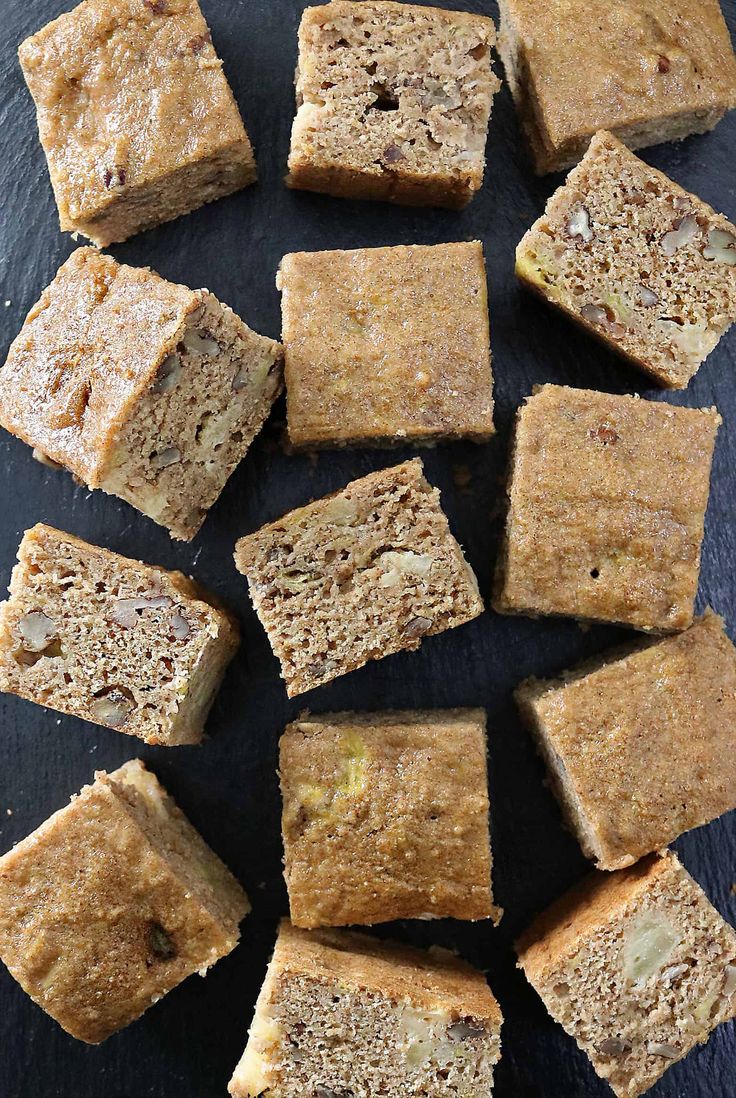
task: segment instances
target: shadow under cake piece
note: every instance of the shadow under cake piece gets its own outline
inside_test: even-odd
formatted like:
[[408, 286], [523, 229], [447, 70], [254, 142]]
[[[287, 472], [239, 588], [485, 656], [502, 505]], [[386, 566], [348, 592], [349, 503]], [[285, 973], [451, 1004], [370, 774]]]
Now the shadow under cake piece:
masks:
[[613, 136], [602, 131], [594, 137], [586, 156], [548, 203], [544, 214], [525, 235], [516, 251], [516, 272], [521, 282], [655, 379], [662, 387], [684, 389], [736, 318], [736, 225], [635, 156]]
[[516, 690], [517, 703], [549, 769], [552, 787], [586, 856], [595, 859], [598, 869], [613, 870], [630, 865], [643, 855], [661, 849], [685, 832], [736, 808], [736, 752], [733, 747], [736, 724], [736, 652], [719, 617], [710, 611], [685, 632], [624, 652], [617, 652], [552, 681], [528, 680]]
[[282, 301], [289, 439], [294, 446], [391, 445], [459, 437], [484, 442], [494, 433], [491, 361], [486, 276], [482, 245], [479, 241], [428, 246], [409, 246], [290, 254], [283, 258], [278, 280]]
[[148, 743], [169, 746], [200, 742], [207, 716], [227, 666], [239, 645], [237, 623], [205, 592], [184, 575], [131, 560], [39, 523], [24, 535], [12, 575], [9, 600], [0, 605], [0, 689], [45, 706], [135, 736]]
[[350, 482], [343, 490], [300, 508], [238, 541], [235, 556], [236, 568], [247, 577], [251, 599], [280, 663], [290, 698], [324, 684], [375, 659], [420, 646], [422, 638], [468, 622], [484, 612], [475, 576], [450, 530], [439, 503], [439, 492], [424, 479], [422, 461], [415, 459]]
[[736, 60], [718, 0], [600, 0], [499, 0], [501, 18], [499, 48], [507, 78], [539, 174], [569, 168], [580, 159], [594, 133], [601, 129], [614, 131], [631, 149], [679, 139], [712, 129], [728, 110], [736, 106]]
[[446, 950], [435, 949], [426, 952], [344, 931], [303, 931], [284, 920], [255, 1012], [246, 1049], [228, 1087], [233, 1098], [256, 1098], [261, 1095], [295, 1098], [385, 1094], [419, 1098], [460, 1098], [467, 1095], [492, 1095], [494, 1066], [500, 1058], [501, 1011], [482, 974]]
[[473, 14], [382, 0], [338, 1], [305, 9], [300, 26], [297, 77], [297, 113], [292, 131], [288, 183], [292, 187], [359, 199], [378, 199], [413, 205], [459, 208], [467, 204], [482, 184], [485, 162], [485, 148], [493, 95], [501, 85], [492, 71], [490, 53], [495, 40], [495, 27], [489, 18]]
[[511, 466], [506, 529], [497, 564], [494, 606], [498, 612], [562, 616], [627, 625], [648, 632], [674, 633], [692, 625], [714, 444], [721, 418], [715, 409], [688, 409], [632, 397], [544, 384], [517, 411]]
[[236, 948], [240, 923], [250, 909], [249, 900], [233, 876], [195, 830], [155, 778], [138, 759], [111, 773], [98, 772], [91, 785], [0, 859], [0, 957], [29, 996], [73, 1037], [95, 1045], [129, 1024], [190, 975], [205, 970]]
[[268, 416], [281, 387], [282, 346], [252, 331], [235, 313], [206, 290], [193, 290], [164, 280], [148, 269], [125, 266], [90, 247], [74, 251], [27, 317], [0, 374], [0, 424], [89, 486], [122, 498], [184, 541], [193, 537]]
[[40, 139], [47, 159], [62, 230], [81, 233], [100, 246], [124, 240], [138, 232], [177, 217], [254, 182], [257, 173], [252, 148], [197, 0], [87, 0], [24, 41], [19, 50], [20, 63], [36, 106]]
[[501, 912], [492, 902], [485, 711], [469, 709], [302, 716], [287, 728], [280, 742], [280, 772], [283, 807], [284, 860], [292, 923], [302, 927], [364, 925], [409, 918], [500, 919]]
[[618, 1098], [637, 1098], [695, 1046], [706, 1041], [715, 1027], [736, 1015], [736, 935], [670, 851], [661, 856], [652, 855], [632, 867], [609, 874], [593, 873], [540, 916], [517, 944], [520, 966], [554, 1019], [559, 1022], [590, 1059], [597, 1074], [608, 1081]]

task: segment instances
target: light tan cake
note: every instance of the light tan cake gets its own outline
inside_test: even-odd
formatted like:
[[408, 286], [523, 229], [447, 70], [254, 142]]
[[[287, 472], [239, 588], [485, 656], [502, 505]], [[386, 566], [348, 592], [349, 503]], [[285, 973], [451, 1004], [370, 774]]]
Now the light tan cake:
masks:
[[429, 953], [343, 931], [303, 931], [284, 921], [257, 1005], [246, 1050], [228, 1087], [233, 1098], [306, 1098], [344, 1098], [351, 1095], [399, 1095], [409, 1098], [461, 1098], [492, 1095], [493, 1069], [500, 1057], [501, 1011], [482, 974], [444, 950], [434, 949]]
[[661, 856], [652, 855], [630, 868], [610, 874], [594, 873], [545, 912], [518, 942], [519, 964], [553, 1016], [589, 1057], [597, 1074], [608, 1081], [618, 1098], [636, 1098], [654, 1084], [671, 1065], [707, 1039], [716, 1026], [736, 1016], [736, 935], [670, 851]]
[[292, 923], [300, 927], [363, 925], [408, 918], [500, 919], [501, 912], [492, 901], [488, 787], [486, 761], [486, 714], [482, 709], [304, 715], [288, 726], [280, 742], [280, 772], [283, 807], [284, 860]]
[[496, 38], [492, 20], [479, 15], [386, 0], [336, 1], [305, 9], [300, 23], [297, 80], [297, 113], [292, 132], [288, 182], [291, 187], [328, 193], [340, 197], [387, 200], [405, 204], [463, 207], [482, 185], [485, 162], [485, 147], [493, 96], [500, 85], [492, 70], [490, 52]]
[[684, 389], [736, 318], [736, 225], [635, 156], [611, 134], [597, 133], [581, 163], [549, 201], [544, 214], [525, 235], [516, 251], [516, 272], [521, 282], [655, 379], [662, 387]]
[[155, 778], [138, 759], [109, 774], [97, 772], [95, 781], [0, 860], [0, 957], [27, 993], [72, 1036], [95, 1045], [133, 1021], [188, 976], [205, 970], [234, 949], [239, 939], [239, 924], [250, 909], [247, 897], [233, 876], [197, 833]]
[[512, 451], [506, 531], [497, 566], [494, 606], [501, 613], [549, 614], [623, 624], [648, 632], [676, 632], [692, 625], [714, 443], [721, 420], [716, 409], [691, 409], [630, 397], [544, 384], [518, 410]]
[[599, 128], [614, 131], [631, 149], [677, 139], [712, 129], [728, 110], [736, 106], [736, 60], [718, 0], [543, 0], [499, 0], [501, 20], [499, 46], [506, 74], [539, 174], [570, 167], [580, 159], [592, 136]]
[[736, 724], [736, 652], [719, 617], [709, 611], [686, 632], [623, 652], [615, 652], [552, 681], [528, 680], [515, 691], [520, 710], [549, 769], [552, 787], [584, 852], [602, 869], [613, 870], [629, 865], [645, 854], [663, 848], [683, 833], [736, 807], [736, 752], [733, 747]]
[[251, 145], [197, 0], [86, 0], [26, 40], [19, 49], [20, 63], [37, 109], [39, 133], [48, 163], [62, 230], [81, 233], [100, 246], [124, 240], [138, 232], [174, 218], [254, 182], [257, 174]]
[[439, 502], [439, 492], [424, 479], [422, 462], [416, 459], [356, 480], [334, 494], [300, 508], [238, 541], [235, 556], [237, 569], [247, 577], [251, 598], [280, 664], [290, 697], [324, 684], [375, 659], [420, 646], [422, 638], [468, 622], [483, 613], [483, 606], [475, 577], [450, 529]]
[[122, 265], [92, 248], [80, 248], [71, 255], [28, 316], [0, 374], [0, 423], [48, 458], [66, 468], [87, 485], [121, 497], [182, 540], [193, 538], [267, 417], [281, 389], [282, 346], [252, 331], [233, 311], [208, 292], [167, 282], [152, 271]]
[[10, 599], [0, 605], [0, 689], [48, 707], [135, 736], [151, 744], [167, 746], [200, 742], [207, 716], [227, 666], [239, 645], [236, 621], [185, 575], [131, 560], [39, 523], [24, 535], [10, 583]]
[[408, 246], [290, 254], [283, 258], [278, 281], [281, 290], [289, 439], [297, 447], [393, 444], [455, 438], [488, 441], [494, 430], [487, 286], [482, 244], [476, 241], [428, 246]]

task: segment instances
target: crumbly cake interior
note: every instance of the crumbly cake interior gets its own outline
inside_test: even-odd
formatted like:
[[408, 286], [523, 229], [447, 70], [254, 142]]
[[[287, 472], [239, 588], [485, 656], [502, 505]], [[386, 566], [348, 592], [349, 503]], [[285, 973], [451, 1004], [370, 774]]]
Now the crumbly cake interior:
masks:
[[37, 107], [40, 138], [46, 154], [63, 230], [81, 232], [100, 247], [119, 241], [163, 221], [168, 221], [253, 182], [257, 174], [252, 149], [197, 0], [88, 0], [62, 15], [20, 45], [21, 66]]
[[497, 565], [494, 607], [501, 613], [549, 614], [626, 624], [646, 632], [676, 632], [692, 625], [714, 442], [721, 419], [715, 409], [678, 408], [665, 403], [544, 384], [519, 408], [512, 447], [507, 524]]
[[301, 24], [297, 90], [298, 110], [292, 133], [289, 182], [293, 186], [355, 197], [390, 199], [406, 203], [464, 206], [482, 184], [484, 153], [493, 94], [500, 85], [491, 68], [490, 51], [495, 39], [494, 25], [488, 18], [400, 3], [339, 1], [306, 10]]
[[541, 918], [520, 943], [520, 964], [552, 1015], [588, 1054], [598, 1074], [607, 1080], [619, 1098], [635, 1098], [651, 1087], [673, 1063], [683, 1057], [718, 1025], [736, 1015], [736, 935], [669, 851], [663, 858], [651, 857], [620, 873], [600, 875]]
[[338, 493], [294, 511], [236, 543], [236, 566], [248, 579], [252, 601], [280, 663], [290, 697], [302, 693], [366, 663], [398, 651], [418, 649], [422, 638], [461, 624], [478, 616], [484, 610], [474, 575], [451, 532], [439, 504], [439, 492], [426, 482], [419, 459], [356, 480]]
[[182, 575], [130, 561], [40, 524], [25, 535], [11, 579], [10, 599], [2, 605], [0, 621], [0, 688], [44, 705], [138, 737], [149, 743], [168, 745], [199, 742], [204, 722], [226, 667], [237, 646], [237, 629], [226, 615], [202, 600], [202, 592]]
[[683, 389], [736, 318], [736, 227], [722, 215], [638, 159], [610, 134], [598, 133], [587, 155], [549, 202], [546, 211], [525, 236], [517, 249], [517, 272], [522, 281], [637, 364], [666, 387]]
[[189, 540], [195, 535], [224, 486], [266, 420], [281, 389], [281, 349], [278, 344], [251, 331], [227, 306], [221, 305], [213, 295], [202, 290], [192, 296], [192, 308], [167, 353], [162, 356], [156, 377], [116, 436], [104, 469], [100, 472], [99, 487], [128, 501], [180, 539]]

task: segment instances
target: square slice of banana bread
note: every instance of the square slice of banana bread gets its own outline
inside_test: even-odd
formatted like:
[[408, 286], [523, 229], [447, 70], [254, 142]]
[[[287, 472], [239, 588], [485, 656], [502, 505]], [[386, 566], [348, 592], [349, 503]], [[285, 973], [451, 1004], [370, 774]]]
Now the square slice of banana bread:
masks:
[[283, 806], [284, 863], [292, 923], [302, 927], [365, 925], [405, 918], [499, 919], [501, 913], [492, 901], [485, 714], [484, 710], [450, 710], [304, 715], [287, 728], [280, 742], [280, 772]]
[[87, 485], [121, 497], [183, 541], [192, 539], [268, 416], [282, 385], [282, 346], [252, 331], [238, 316], [206, 290], [195, 291], [166, 281], [150, 270], [126, 266], [90, 247], [74, 251], [28, 316], [0, 374], [0, 424], [52, 461], [66, 468]]
[[539, 174], [568, 168], [579, 160], [593, 134], [600, 129], [612, 130], [632, 149], [711, 130], [728, 110], [736, 106], [736, 58], [718, 0], [550, 0], [499, 0], [501, 20], [499, 46], [508, 82]]
[[353, 1094], [404, 1095], [408, 1098], [461, 1098], [492, 1094], [494, 1066], [500, 1058], [501, 1011], [482, 974], [447, 951], [434, 948], [430, 953], [344, 931], [304, 931], [284, 921], [256, 1008], [246, 1049], [229, 1085], [233, 1098], [276, 1095], [280, 1098], [344, 1098]]
[[297, 447], [385, 445], [463, 438], [487, 442], [494, 430], [487, 284], [482, 244], [477, 241], [429, 246], [409, 246], [291, 254], [284, 257], [279, 276], [282, 300], [289, 439]]
[[500, 85], [491, 68], [491, 52], [496, 32], [490, 17], [386, 0], [335, 0], [328, 4], [305, 8], [300, 27], [297, 78], [297, 113], [292, 130], [288, 185], [347, 198], [376, 199], [412, 205], [458, 208], [466, 205], [483, 183], [485, 148], [493, 96]]
[[40, 523], [25, 533], [12, 574], [9, 599], [0, 605], [0, 690], [139, 738], [148, 743], [169, 746], [200, 742], [203, 726], [227, 666], [238, 646], [237, 623], [204, 590], [182, 574], [131, 560]]
[[521, 240], [516, 252], [516, 273], [521, 282], [666, 388], [684, 389], [736, 318], [736, 225], [638, 158], [609, 133], [595, 135], [584, 158], [548, 202], [545, 212]]
[[205, 970], [234, 949], [239, 939], [239, 925], [251, 907], [239, 884], [139, 759], [111, 773], [98, 772], [92, 785], [85, 786], [79, 795], [0, 859], [0, 957], [28, 995], [72, 1036], [95, 1045], [129, 1024], [190, 975]]
[[257, 174], [251, 145], [197, 0], [86, 0], [23, 42], [19, 50], [20, 63], [36, 107], [40, 139], [46, 155], [62, 230], [81, 234], [103, 248], [253, 183]]
[[439, 502], [439, 492], [424, 479], [422, 461], [415, 459], [351, 482], [341, 491], [300, 508], [237, 542], [235, 557], [237, 569], [247, 577], [251, 598], [280, 664], [290, 698], [324, 684], [375, 659], [420, 646], [422, 638], [468, 622], [483, 613], [483, 606], [475, 577], [450, 529]]
[[714, 444], [721, 419], [716, 409], [691, 409], [630, 397], [544, 384], [517, 411], [508, 493], [509, 505], [504, 541], [498, 558], [494, 607], [501, 613], [563, 616], [628, 625], [647, 632], [678, 632], [692, 625]]
[[551, 783], [567, 821], [588, 857], [595, 859], [598, 869], [612, 870], [628, 866], [647, 853], [662, 849], [681, 834], [736, 808], [736, 753], [733, 738], [736, 721], [736, 650], [726, 634], [722, 620], [710, 610], [684, 633], [609, 655], [553, 681], [528, 680], [515, 691], [518, 705], [548, 767]]
[[517, 943], [520, 966], [554, 1019], [564, 1027], [590, 1059], [597, 1074], [608, 1081], [618, 1098], [636, 1098], [650, 1088], [672, 1065], [709, 1036], [716, 1026], [736, 1016], [736, 935], [671, 851], [661, 855], [651, 855], [632, 867], [608, 874], [594, 873], [543, 913]]

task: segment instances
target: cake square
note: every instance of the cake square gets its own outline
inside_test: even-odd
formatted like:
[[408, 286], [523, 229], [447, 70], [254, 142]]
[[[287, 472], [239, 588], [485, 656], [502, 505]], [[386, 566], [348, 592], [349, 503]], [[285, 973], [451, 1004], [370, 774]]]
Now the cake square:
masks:
[[80, 481], [126, 500], [182, 541], [193, 537], [268, 416], [281, 387], [281, 345], [252, 331], [211, 293], [167, 282], [152, 271], [123, 265], [90, 247], [74, 251], [27, 317], [0, 374], [0, 424], [48, 458], [72, 472]]
[[648, 632], [678, 632], [692, 625], [715, 436], [721, 421], [716, 409], [688, 409], [631, 397], [544, 384], [517, 411], [505, 537], [498, 560], [494, 606], [501, 613], [568, 616], [580, 619], [624, 624]]
[[631, 149], [674, 140], [712, 129], [728, 110], [736, 106], [736, 60], [718, 0], [619, 0], [614, 5], [604, 0], [498, 0], [501, 17], [499, 47], [509, 85], [539, 174], [566, 169], [578, 161], [593, 134], [601, 128], [615, 132]]
[[204, 724], [226, 668], [240, 643], [236, 621], [196, 584], [182, 574], [131, 560], [40, 523], [24, 534], [9, 587], [10, 599], [0, 605], [0, 689], [53, 709], [138, 737], [150, 744], [169, 746], [200, 742]]
[[62, 230], [80, 233], [102, 247], [179, 216], [253, 183], [257, 173], [250, 142], [197, 0], [85, 0], [72, 11], [61, 15], [19, 46], [20, 63], [36, 107], [40, 140], [46, 155]]
[[736, 318], [736, 225], [635, 156], [611, 134], [597, 133], [583, 159], [549, 201], [545, 212], [521, 240], [516, 252], [516, 272], [521, 282], [667, 388], [684, 389]]
[[234, 949], [239, 939], [239, 924], [251, 908], [244, 891], [140, 760], [133, 760], [111, 774], [98, 772], [92, 785], [85, 786], [79, 795], [0, 859], [0, 957], [28, 995], [73, 1037], [95, 1045], [130, 1023], [191, 974], [204, 971]]
[[233, 1098], [251, 1098], [272, 1092], [282, 1098], [304, 1098], [308, 1093], [324, 1098], [361, 1094], [405, 1095], [409, 1098], [455, 1098], [459, 1095], [492, 1095], [493, 1068], [500, 1058], [501, 1011], [483, 975], [451, 953], [435, 948], [430, 953], [344, 931], [303, 931], [284, 920], [258, 1001], [245, 1052], [228, 1087]]
[[485, 147], [493, 97], [500, 85], [492, 70], [490, 51], [496, 40], [492, 19], [479, 15], [386, 0], [335, 0], [328, 4], [305, 8], [300, 25], [297, 76], [297, 113], [292, 131], [288, 182], [290, 186], [355, 199], [376, 199], [412, 205], [460, 208], [466, 205], [483, 183]]
[[618, 1098], [636, 1098], [654, 1084], [671, 1065], [708, 1038], [713, 1029], [736, 1015], [736, 936], [671, 851], [661, 856], [651, 855], [630, 868], [609, 874], [594, 873], [542, 914], [517, 944], [520, 966], [551, 1014], [589, 1057], [597, 1074], [608, 1082]]
[[439, 492], [424, 479], [422, 461], [415, 459], [356, 480], [338, 492], [300, 508], [238, 541], [235, 554], [236, 568], [247, 577], [251, 599], [280, 664], [290, 698], [324, 684], [375, 659], [419, 647], [423, 638], [466, 623], [482, 614], [483, 606], [475, 577], [450, 529], [439, 503]]
[[501, 912], [492, 901], [488, 787], [486, 761], [486, 713], [481, 709], [303, 715], [287, 728], [280, 742], [280, 772], [283, 807], [284, 863], [292, 923], [305, 928], [375, 923], [411, 918], [500, 919]]
[[736, 651], [725, 632], [722, 619], [710, 610], [684, 633], [608, 656], [550, 682], [527, 680], [515, 693], [520, 710], [548, 767], [552, 786], [568, 823], [587, 857], [595, 859], [598, 869], [613, 870], [630, 865], [644, 855], [667, 846], [683, 832], [703, 824], [736, 807], [736, 754], [733, 748], [733, 730], [736, 725]]
[[486, 276], [482, 244], [478, 241], [430, 246], [409, 246], [290, 254], [283, 258], [278, 282], [281, 289], [289, 439], [297, 447], [392, 444], [458, 438], [487, 441], [494, 432], [491, 361]]

